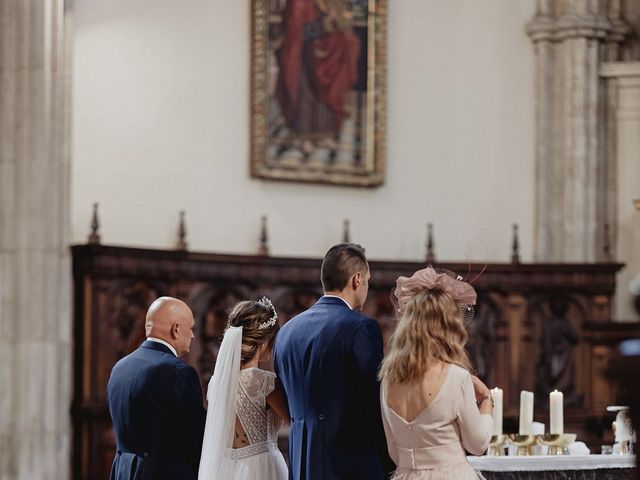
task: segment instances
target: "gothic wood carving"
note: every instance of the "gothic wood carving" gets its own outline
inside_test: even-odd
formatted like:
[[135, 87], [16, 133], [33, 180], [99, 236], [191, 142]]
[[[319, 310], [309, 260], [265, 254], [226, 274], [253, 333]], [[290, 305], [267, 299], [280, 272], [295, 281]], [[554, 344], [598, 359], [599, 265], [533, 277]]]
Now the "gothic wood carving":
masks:
[[[321, 259], [275, 258], [262, 255], [250, 256], [207, 254], [186, 251], [137, 249], [98, 245], [73, 246], [75, 323], [73, 420], [74, 428], [74, 478], [86, 480], [107, 478], [114, 452], [114, 441], [105, 395], [110, 370], [116, 361], [137, 347], [144, 337], [144, 318], [149, 302], [161, 295], [171, 295], [185, 300], [192, 308], [196, 322], [196, 337], [186, 360], [196, 367], [201, 377], [204, 390], [211, 375], [229, 309], [240, 300], [269, 296], [278, 310], [279, 321], [284, 322], [314, 303], [321, 294], [320, 277]], [[616, 401], [616, 391], [602, 373], [619, 340], [639, 335], [640, 329], [636, 324], [621, 325], [611, 322], [611, 300], [619, 264], [523, 264], [504, 263], [487, 265], [485, 272], [473, 283], [479, 293], [476, 318], [469, 327], [470, 338], [468, 350], [479, 375], [491, 386], [500, 386], [505, 389], [505, 430], [516, 431], [519, 393], [522, 389], [537, 390], [535, 420], [548, 423], [545, 392], [553, 388], [565, 388], [572, 406], [566, 410], [565, 427], [594, 447], [610, 440], [607, 426], [611, 421], [603, 407]], [[424, 266], [424, 262], [371, 262], [372, 277], [365, 313], [380, 322], [385, 339], [395, 326], [395, 313], [389, 299], [389, 293], [399, 275], [407, 275]], [[442, 263], [444, 267], [472, 279], [485, 265]]]

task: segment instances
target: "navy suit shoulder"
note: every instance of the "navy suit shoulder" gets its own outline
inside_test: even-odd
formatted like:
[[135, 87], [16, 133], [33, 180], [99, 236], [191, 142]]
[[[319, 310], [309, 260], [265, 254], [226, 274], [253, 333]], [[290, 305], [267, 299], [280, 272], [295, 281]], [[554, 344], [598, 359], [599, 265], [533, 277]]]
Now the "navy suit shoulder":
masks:
[[120, 360], [113, 368], [107, 388], [107, 398], [116, 436], [117, 450], [111, 473], [111, 480], [163, 480], [173, 478], [196, 479], [204, 430], [205, 414], [198, 374], [192, 366], [177, 357], [165, 346], [156, 342], [145, 341], [138, 349]]
[[[363, 327], [367, 327], [371, 329], [380, 331], [378, 323], [374, 320], [357, 311], [350, 309], [345, 302], [339, 299], [331, 297], [322, 297], [319, 301], [307, 310], [300, 313], [287, 322], [280, 330], [276, 342], [288, 336], [303, 335], [310, 331], [315, 331], [317, 327], [326, 330], [338, 330], [344, 334], [350, 334], [354, 335], [357, 329]], [[322, 325], [313, 325], [308, 322], [321, 321]]]

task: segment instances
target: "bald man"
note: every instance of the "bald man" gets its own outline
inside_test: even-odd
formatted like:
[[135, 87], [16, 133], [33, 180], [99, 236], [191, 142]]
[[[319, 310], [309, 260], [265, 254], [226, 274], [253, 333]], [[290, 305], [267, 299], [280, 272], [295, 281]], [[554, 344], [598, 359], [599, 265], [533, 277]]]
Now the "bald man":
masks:
[[194, 319], [190, 308], [182, 301], [169, 297], [161, 297], [154, 301], [148, 311], [145, 324], [147, 340], [136, 350], [116, 363], [111, 373], [107, 389], [108, 404], [116, 435], [117, 449], [109, 480], [167, 480], [171, 479], [196, 480], [206, 418], [199, 378], [195, 369], [179, 358], [188, 352], [193, 336]]

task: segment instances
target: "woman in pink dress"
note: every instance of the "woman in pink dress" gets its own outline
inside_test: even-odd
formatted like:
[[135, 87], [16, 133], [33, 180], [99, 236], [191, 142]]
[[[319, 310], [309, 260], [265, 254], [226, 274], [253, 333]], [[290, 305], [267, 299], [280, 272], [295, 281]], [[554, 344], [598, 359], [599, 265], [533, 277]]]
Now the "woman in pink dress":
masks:
[[389, 350], [381, 368], [381, 410], [390, 455], [397, 466], [393, 480], [476, 480], [479, 476], [467, 462], [465, 450], [478, 456], [487, 449], [492, 432], [492, 401], [489, 389], [476, 377], [470, 373], [471, 365], [464, 348], [468, 337], [463, 320], [473, 314], [476, 297], [474, 289], [467, 283], [430, 267], [417, 271], [411, 278], [399, 277], [395, 291], [400, 317], [398, 325], [389, 342]]

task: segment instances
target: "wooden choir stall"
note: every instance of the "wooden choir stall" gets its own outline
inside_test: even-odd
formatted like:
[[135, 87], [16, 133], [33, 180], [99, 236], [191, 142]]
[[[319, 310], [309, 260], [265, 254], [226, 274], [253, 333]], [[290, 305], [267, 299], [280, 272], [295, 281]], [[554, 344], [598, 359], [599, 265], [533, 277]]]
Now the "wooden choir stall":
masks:
[[[74, 286], [74, 397], [72, 411], [74, 432], [73, 455], [74, 478], [86, 480], [107, 478], [115, 450], [113, 433], [105, 397], [106, 387], [111, 369], [116, 361], [139, 346], [144, 337], [144, 321], [147, 308], [157, 296], [170, 295], [183, 299], [192, 308], [196, 321], [195, 337], [187, 360], [198, 369], [204, 391], [211, 375], [229, 309], [238, 301], [266, 296], [271, 297], [282, 323], [313, 304], [321, 294], [320, 277], [321, 258], [276, 258], [265, 255], [229, 255], [116, 247], [94, 244], [72, 246]], [[575, 433], [597, 454], [601, 444], [613, 444], [611, 429], [612, 414], [605, 407], [617, 402], [617, 389], [603, 373], [621, 340], [638, 336], [640, 330], [637, 323], [612, 323], [611, 304], [619, 264], [520, 264], [516, 257], [512, 263], [490, 263], [473, 283], [479, 296], [475, 319], [470, 325], [469, 352], [478, 375], [489, 387], [500, 386], [504, 391], [504, 432], [517, 432], [520, 390], [528, 390], [536, 393], [535, 420], [549, 425], [548, 392], [557, 389], [564, 392], [565, 431]], [[380, 322], [386, 337], [392, 329], [395, 321], [389, 294], [398, 276], [408, 275], [425, 266], [426, 262], [372, 261], [370, 289], [364, 312]], [[478, 264], [432, 262], [454, 271], [468, 279], [474, 278], [486, 265]]]

